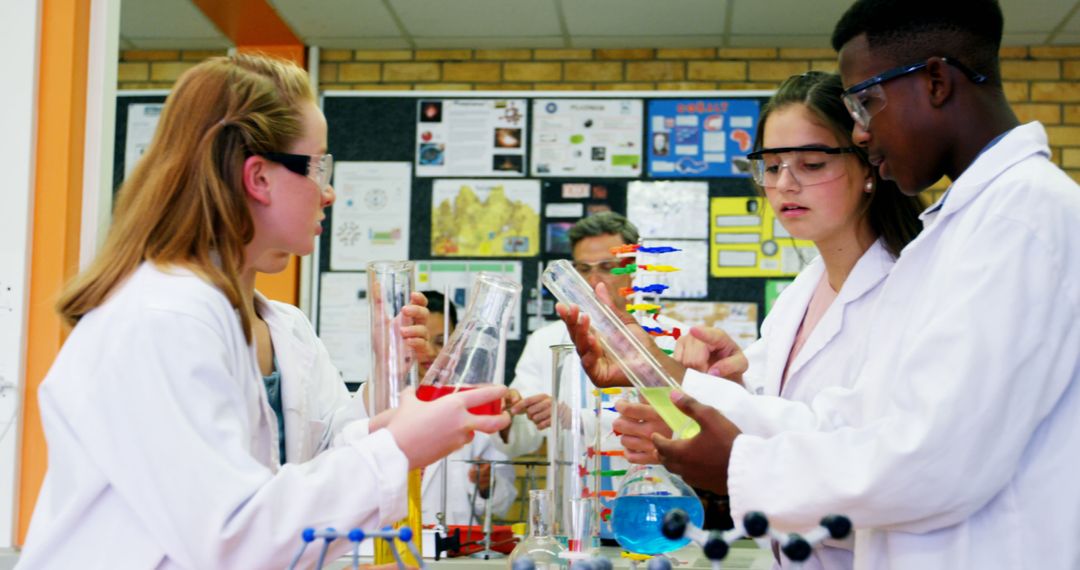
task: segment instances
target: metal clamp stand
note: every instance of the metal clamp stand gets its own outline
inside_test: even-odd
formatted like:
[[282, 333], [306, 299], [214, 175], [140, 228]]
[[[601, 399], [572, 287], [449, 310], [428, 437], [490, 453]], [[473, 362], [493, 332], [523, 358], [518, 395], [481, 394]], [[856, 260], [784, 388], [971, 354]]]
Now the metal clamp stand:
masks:
[[[491, 510], [495, 491], [496, 480], [493, 472], [493, 462], [486, 462], [492, 468], [489, 472], [489, 484], [488, 499], [486, 499], [483, 531], [484, 535], [483, 545], [484, 549], [470, 555], [471, 558], [487, 559], [496, 559], [505, 558], [504, 554], [491, 549], [492, 519], [492, 514]], [[480, 477], [478, 476], [474, 490], [473, 501], [479, 493]], [[470, 524], [472, 521], [472, 517], [470, 517]]]

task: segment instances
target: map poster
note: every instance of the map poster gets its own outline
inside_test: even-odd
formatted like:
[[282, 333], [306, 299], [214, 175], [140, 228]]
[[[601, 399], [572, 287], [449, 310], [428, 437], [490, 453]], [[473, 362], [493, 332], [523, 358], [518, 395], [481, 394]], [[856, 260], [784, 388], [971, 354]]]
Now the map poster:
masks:
[[438, 257], [530, 257], [538, 255], [540, 247], [540, 182], [536, 180], [455, 180], [441, 179], [434, 181], [432, 197], [431, 255]]

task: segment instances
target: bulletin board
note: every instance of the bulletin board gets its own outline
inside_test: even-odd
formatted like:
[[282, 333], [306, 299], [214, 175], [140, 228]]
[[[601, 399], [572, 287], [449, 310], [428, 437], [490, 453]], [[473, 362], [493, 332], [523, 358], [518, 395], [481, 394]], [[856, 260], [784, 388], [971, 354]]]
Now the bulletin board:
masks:
[[[735, 161], [750, 145], [756, 118], [749, 120], [768, 99], [769, 92], [465, 92], [326, 92], [320, 100], [328, 123], [328, 146], [335, 159], [336, 206], [326, 211], [327, 219], [312, 258], [312, 270], [300, 287], [311, 297], [311, 320], [349, 384], [367, 377], [366, 261], [407, 258], [417, 262], [420, 289], [448, 290], [462, 317], [471, 274], [493, 270], [523, 283], [522, 301], [516, 309], [506, 357], [505, 380], [509, 383], [528, 334], [554, 318], [554, 299], [539, 284], [545, 263], [569, 257], [568, 229], [580, 217], [609, 209], [629, 216], [641, 229], [646, 245], [670, 245], [685, 250], [697, 263], [678, 262], [685, 282], [664, 295], [666, 313], [690, 325], [737, 316], [745, 329], [728, 330], [742, 343], [754, 339], [774, 296], [815, 253], [804, 243], [784, 235], [747, 175], [735, 171]], [[114, 176], [116, 189], [151, 134], [155, 110], [164, 103], [167, 91], [118, 93]], [[757, 251], [755, 265], [742, 268], [722, 265], [721, 259], [747, 264], [749, 250]], [[588, 128], [560, 139], [569, 124]]]
[[[768, 283], [784, 273], [716, 277], [713, 273], [716, 233], [710, 210], [715, 199], [755, 200], [759, 195], [748, 175], [734, 172], [731, 158], [742, 157], [753, 140], [739, 140], [756, 125], [756, 114], [771, 93], [738, 91], [698, 93], [621, 92], [617, 93], [462, 92], [324, 93], [321, 103], [329, 126], [329, 151], [334, 155], [337, 202], [328, 212], [311, 279], [313, 318], [325, 339], [319, 312], [334, 320], [341, 310], [320, 311], [320, 293], [329, 278], [337, 307], [352, 293], [336, 284], [350, 279], [358, 297], [362, 297], [361, 261], [335, 251], [351, 248], [358, 252], [390, 244], [419, 264], [512, 264], [520, 273], [523, 301], [515, 319], [520, 335], [509, 340], [505, 381], [509, 382], [528, 333], [554, 318], [553, 299], [538, 283], [547, 262], [570, 257], [566, 229], [582, 216], [606, 210], [627, 214], [641, 228], [659, 220], [649, 241], [698, 251], [695, 284], [684, 292], [693, 296], [665, 295], [663, 300], [672, 302], [672, 317], [703, 323], [719, 312], [741, 313], [751, 320], [754, 336], [764, 316]], [[731, 126], [741, 125], [740, 134], [702, 146], [705, 125], [732, 109], [742, 118], [754, 112], [754, 122], [730, 119]], [[588, 125], [591, 130], [569, 143], [586, 145], [579, 156], [559, 156], [568, 145], [556, 132], [564, 123]], [[516, 239], [497, 233], [509, 204], [521, 211], [532, 230], [515, 233]], [[357, 206], [383, 208], [397, 198], [396, 212], [363, 220]], [[608, 144], [628, 134], [635, 138], [638, 148]], [[356, 218], [351, 225], [332, 219], [340, 211]], [[671, 216], [691, 216], [686, 224], [663, 224]], [[474, 230], [491, 239], [479, 244], [466, 236]], [[610, 120], [621, 112], [637, 116], [636, 120]], [[700, 137], [679, 126], [697, 123]], [[695, 194], [680, 210], [676, 197]], [[477, 220], [491, 220], [498, 227], [484, 229]], [[356, 246], [366, 236], [372, 239], [364, 249]], [[549, 117], [566, 109], [569, 118]], [[388, 220], [395, 217], [409, 222], [395, 225]], [[600, 171], [592, 166], [593, 162], [606, 162]], [[364, 319], [359, 311], [351, 319]], [[461, 317], [464, 306], [456, 302]]]

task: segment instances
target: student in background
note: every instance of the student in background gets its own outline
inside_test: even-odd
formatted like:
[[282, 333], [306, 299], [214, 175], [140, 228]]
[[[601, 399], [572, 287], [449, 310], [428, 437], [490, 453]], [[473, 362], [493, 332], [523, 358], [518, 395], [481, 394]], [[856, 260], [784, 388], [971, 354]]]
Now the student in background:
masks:
[[[506, 461], [508, 457], [493, 447], [491, 435], [478, 433], [470, 443], [449, 455], [446, 462], [448, 495], [445, 523], [456, 525], [478, 524], [482, 523], [489, 500], [493, 501], [491, 508], [493, 516], [505, 517], [517, 496], [517, 492], [514, 467], [510, 464], [472, 463], [467, 461], [479, 459]], [[429, 342], [435, 354], [441, 350], [457, 325], [457, 311], [452, 302], [447, 302], [443, 294], [436, 291], [423, 291], [429, 313], [427, 321]], [[439, 461], [424, 469], [422, 483], [422, 496], [423, 520], [426, 525], [438, 522], [435, 515], [442, 509], [442, 482], [444, 463]], [[430, 363], [420, 364], [424, 373]], [[495, 480], [494, 493], [492, 493], [492, 473]]]
[[[742, 383], [748, 393], [768, 395], [808, 403], [821, 391], [834, 387], [850, 387], [854, 382], [854, 359], [872, 319], [872, 311], [886, 277], [903, 248], [918, 234], [921, 224], [917, 216], [922, 206], [916, 198], [902, 195], [892, 183], [880, 180], [864, 152], [851, 141], [853, 120], [840, 99], [843, 89], [839, 75], [820, 72], [809, 72], [786, 79], [762, 110], [753, 152], [749, 156], [753, 177], [787, 232], [797, 239], [812, 240], [820, 253], [782, 293], [762, 326], [762, 336], [744, 353], [749, 368], [728, 370], [728, 377]], [[656, 431], [670, 436], [670, 431], [650, 406], [623, 402], [616, 404], [623, 417], [615, 422], [631, 462], [657, 463], [658, 459], [650, 435]], [[712, 363], [712, 346], [718, 337], [735, 346], [720, 330], [697, 330], [679, 339], [674, 358], [704, 373]], [[765, 436], [785, 431], [785, 415], [764, 414], [758, 417], [733, 413], [732, 418], [744, 432]], [[805, 568], [850, 568], [853, 560], [850, 548], [828, 546], [815, 552]], [[713, 382], [715, 390], [742, 391], [742, 387], [726, 382]], [[697, 336], [710, 337], [711, 344], [704, 343]]]
[[[407, 470], [426, 466], [469, 441], [474, 431], [493, 432], [505, 426], [505, 417], [469, 415], [468, 408], [502, 396], [505, 388], [493, 387], [422, 403], [407, 392], [400, 408], [369, 420], [342, 425], [331, 447], [305, 463], [280, 465], [277, 422], [260, 369], [253, 283], [255, 271], [312, 251], [325, 208], [332, 203], [331, 160], [326, 153], [326, 125], [305, 72], [295, 65], [244, 54], [207, 60], [184, 73], [168, 98], [153, 142], [120, 193], [107, 243], [94, 262], [61, 296], [58, 310], [74, 327], [40, 388], [39, 396], [50, 462], [20, 561], [20, 567], [255, 568], [286, 567], [299, 546], [303, 527], [374, 528], [404, 516]], [[342, 541], [330, 548], [332, 556], [349, 547]]]

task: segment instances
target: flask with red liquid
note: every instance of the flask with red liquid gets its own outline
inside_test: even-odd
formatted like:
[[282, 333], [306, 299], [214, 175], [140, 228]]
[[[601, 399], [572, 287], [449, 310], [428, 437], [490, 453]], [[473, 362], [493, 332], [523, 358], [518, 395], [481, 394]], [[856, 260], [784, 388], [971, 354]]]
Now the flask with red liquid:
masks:
[[[511, 315], [521, 291], [521, 285], [504, 277], [482, 272], [475, 277], [464, 318], [451, 335], [446, 345], [432, 364], [417, 390], [417, 397], [421, 400], [431, 401], [448, 394], [504, 381], [496, 376], [502, 368], [506, 339]], [[502, 413], [502, 401], [498, 399], [470, 409], [471, 413], [482, 415], [496, 415]]]

